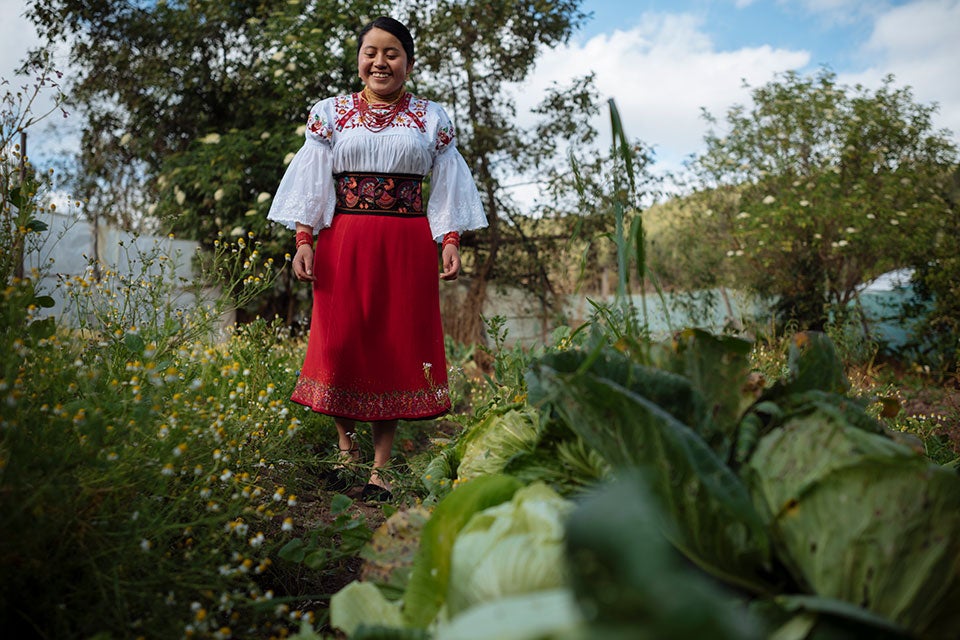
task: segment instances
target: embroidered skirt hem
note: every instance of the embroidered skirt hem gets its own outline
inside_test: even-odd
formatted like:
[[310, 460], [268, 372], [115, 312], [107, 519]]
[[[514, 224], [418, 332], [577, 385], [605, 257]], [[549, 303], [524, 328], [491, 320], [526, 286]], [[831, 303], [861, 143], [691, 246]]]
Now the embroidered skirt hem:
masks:
[[300, 379], [293, 393], [291, 400], [305, 406], [316, 412], [334, 417], [361, 421], [400, 420], [426, 420], [439, 417], [449, 412], [450, 403], [446, 389], [439, 390], [434, 394], [427, 392], [372, 394], [358, 393], [354, 391], [330, 388], [309, 379]]

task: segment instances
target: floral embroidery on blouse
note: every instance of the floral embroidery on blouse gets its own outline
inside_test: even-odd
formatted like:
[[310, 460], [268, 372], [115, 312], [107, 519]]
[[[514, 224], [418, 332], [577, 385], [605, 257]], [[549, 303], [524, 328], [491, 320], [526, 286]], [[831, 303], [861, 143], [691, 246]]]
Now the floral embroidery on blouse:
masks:
[[[336, 127], [338, 131], [355, 128], [363, 126], [360, 111], [356, 106], [357, 94], [335, 96], [333, 103], [333, 107], [336, 119]], [[417, 128], [423, 133], [426, 129], [424, 122], [428, 108], [428, 101], [422, 98], [413, 97], [406, 109], [397, 114], [391, 125], [393, 127]]]
[[315, 136], [328, 141], [332, 139], [333, 131], [328, 122], [323, 117], [321, 113], [312, 113], [306, 128]]
[[447, 123], [447, 124], [438, 128], [436, 136], [435, 147], [438, 152], [446, 148], [453, 140], [455, 136], [455, 131], [452, 123]]

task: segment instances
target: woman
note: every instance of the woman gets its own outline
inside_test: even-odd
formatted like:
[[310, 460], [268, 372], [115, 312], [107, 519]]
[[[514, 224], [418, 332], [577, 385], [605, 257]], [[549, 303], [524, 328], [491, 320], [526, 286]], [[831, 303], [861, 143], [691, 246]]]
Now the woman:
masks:
[[[405, 82], [414, 67], [414, 42], [405, 25], [389, 17], [379, 17], [361, 30], [358, 40], [358, 72], [364, 86], [361, 92], [327, 98], [314, 105], [308, 118], [305, 143], [286, 169], [267, 218], [296, 230], [296, 251], [292, 266], [297, 279], [313, 283], [313, 310], [306, 358], [291, 400], [334, 418], [343, 461], [359, 461], [354, 429], [357, 421], [371, 421], [374, 451], [373, 470], [363, 490], [363, 498], [390, 500], [390, 483], [380, 472], [390, 459], [398, 419], [434, 418], [450, 409], [439, 301], [437, 242], [442, 246], [442, 280], [456, 280], [460, 267], [459, 232], [487, 225], [473, 177], [456, 147], [453, 125], [440, 105], [405, 92]], [[429, 202], [425, 206], [421, 193], [422, 178], [431, 174]]]

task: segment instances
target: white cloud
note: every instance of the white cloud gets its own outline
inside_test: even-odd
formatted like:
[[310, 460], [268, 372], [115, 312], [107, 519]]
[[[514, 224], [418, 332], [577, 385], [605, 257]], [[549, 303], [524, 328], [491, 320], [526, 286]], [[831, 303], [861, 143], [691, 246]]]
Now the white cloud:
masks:
[[960, 133], [960, 83], [956, 80], [960, 65], [960, 48], [957, 44], [957, 35], [960, 30], [960, 0], [923, 0], [890, 9], [877, 18], [871, 35], [861, 53], [873, 63], [863, 72], [841, 76], [842, 81], [849, 84], [859, 83], [869, 87], [877, 87], [884, 76], [894, 74], [897, 86], [911, 86], [915, 99], [923, 103], [937, 103], [940, 109], [934, 121], [937, 126], [951, 129], [956, 140]]
[[0, 76], [12, 82], [15, 77], [15, 73], [28, 49], [37, 45], [40, 41], [32, 24], [22, 15], [25, 9], [23, 5], [17, 2], [2, 2], [0, 6]]
[[[539, 63], [532, 83], [526, 83], [518, 100], [519, 110], [531, 106], [550, 83], [595, 71], [597, 87], [603, 100], [613, 97], [621, 114], [627, 135], [655, 147], [658, 167], [675, 169], [684, 158], [700, 149], [706, 125], [701, 116], [701, 107], [721, 118], [731, 105], [748, 101], [749, 93], [742, 83], [758, 86], [772, 79], [775, 73], [805, 67], [810, 61], [810, 52], [775, 48], [768, 45], [720, 51], [704, 32], [700, 18], [689, 14], [648, 13], [636, 27], [603, 35], [547, 53]], [[596, 125], [609, 142], [608, 113]]]

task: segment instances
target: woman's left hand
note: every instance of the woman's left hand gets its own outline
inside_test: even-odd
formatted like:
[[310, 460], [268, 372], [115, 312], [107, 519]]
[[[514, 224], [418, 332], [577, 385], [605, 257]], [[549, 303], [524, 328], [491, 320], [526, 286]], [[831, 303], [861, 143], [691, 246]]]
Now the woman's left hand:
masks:
[[441, 279], [449, 281], [456, 280], [461, 266], [461, 262], [458, 248], [452, 244], [446, 244], [442, 250], [442, 256], [443, 270], [440, 276]]

